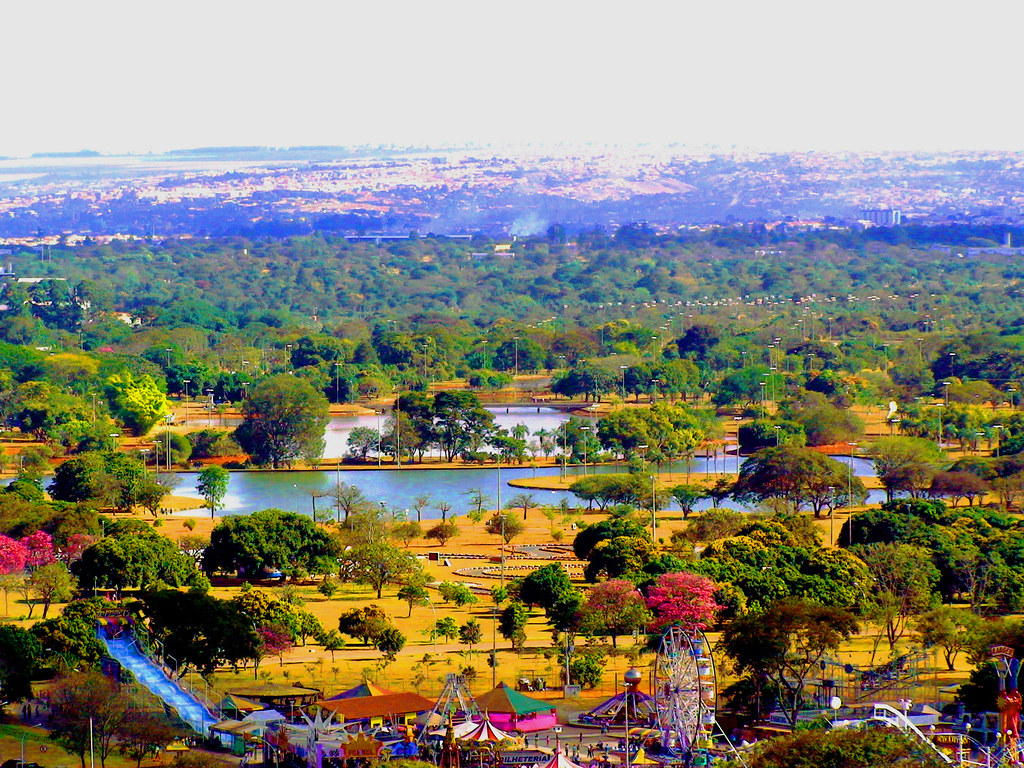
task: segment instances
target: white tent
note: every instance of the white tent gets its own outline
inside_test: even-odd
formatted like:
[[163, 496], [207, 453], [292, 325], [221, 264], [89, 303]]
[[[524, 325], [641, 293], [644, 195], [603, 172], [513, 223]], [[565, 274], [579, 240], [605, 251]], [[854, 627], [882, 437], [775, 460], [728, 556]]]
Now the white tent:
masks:
[[580, 768], [582, 767], [570, 760], [558, 749], [546, 762], [534, 764], [533, 768]]

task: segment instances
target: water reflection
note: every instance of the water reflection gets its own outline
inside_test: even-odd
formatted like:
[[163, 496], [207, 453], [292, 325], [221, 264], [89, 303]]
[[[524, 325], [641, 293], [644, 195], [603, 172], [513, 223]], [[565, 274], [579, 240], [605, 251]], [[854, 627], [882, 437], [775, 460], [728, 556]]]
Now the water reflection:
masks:
[[[469, 496], [479, 488], [488, 498], [488, 508], [495, 508], [498, 489], [498, 470], [493, 467], [443, 470], [423, 469], [385, 470], [330, 470], [233, 472], [221, 514], [247, 513], [271, 507], [308, 514], [312, 513], [315, 495], [317, 508], [329, 507], [332, 502], [323, 496], [339, 483], [351, 484], [360, 488], [368, 499], [383, 503], [390, 509], [409, 510], [409, 518], [415, 518], [414, 499], [426, 493], [435, 501], [445, 501], [452, 505], [451, 514], [464, 514], [471, 508]], [[501, 468], [501, 498], [503, 504], [518, 493], [531, 494], [538, 505], [554, 505], [564, 498], [574, 505], [580, 502], [574, 495], [565, 491], [523, 489], [507, 486], [509, 480], [532, 477], [557, 476], [561, 470], [555, 467], [536, 468], [518, 466]], [[719, 454], [708, 458], [699, 457], [690, 462], [691, 472], [720, 471], [734, 472], [736, 457]], [[196, 496], [197, 472], [179, 473], [181, 483], [174, 493], [179, 495]], [[854, 458], [854, 475], [871, 477], [874, 473], [870, 462]], [[686, 471], [686, 462], [679, 462], [663, 469], [684, 477]], [[623, 466], [588, 467], [589, 472], [622, 472]], [[878, 503], [884, 500], [884, 491], [870, 491], [868, 503]], [[440, 512], [433, 506], [423, 512], [423, 519], [440, 519]], [[741, 510], [749, 508], [727, 498], [720, 506]], [[569, 467], [569, 477], [583, 476], [581, 467]], [[709, 508], [713, 503], [705, 499], [695, 507], [700, 510]], [[667, 511], [680, 511], [673, 501]], [[850, 457], [833, 457], [848, 464]]]

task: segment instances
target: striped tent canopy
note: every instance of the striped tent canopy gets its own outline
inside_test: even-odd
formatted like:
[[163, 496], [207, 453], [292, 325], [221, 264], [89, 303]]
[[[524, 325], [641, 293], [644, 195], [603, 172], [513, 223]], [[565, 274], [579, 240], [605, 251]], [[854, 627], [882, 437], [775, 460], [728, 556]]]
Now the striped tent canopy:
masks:
[[330, 697], [326, 699], [327, 701], [342, 700], [354, 698], [373, 696], [388, 695], [394, 692], [373, 684], [364, 682]]
[[476, 723], [474, 728], [463, 735], [457, 737], [460, 741], [481, 742], [498, 742], [506, 740], [514, 740], [514, 736], [499, 729], [492, 725], [489, 720], [485, 717], [480, 723]]
[[545, 762], [535, 764], [532, 768], [581, 768], [581, 766], [568, 759], [559, 749]]

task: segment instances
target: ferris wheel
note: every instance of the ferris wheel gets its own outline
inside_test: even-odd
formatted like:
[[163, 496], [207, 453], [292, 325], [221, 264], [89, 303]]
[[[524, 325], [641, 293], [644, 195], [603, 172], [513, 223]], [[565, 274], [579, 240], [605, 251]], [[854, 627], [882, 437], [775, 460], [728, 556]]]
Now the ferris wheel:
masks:
[[656, 660], [654, 694], [663, 748], [670, 755], [689, 759], [691, 765], [706, 765], [706, 750], [710, 745], [716, 710], [717, 687], [714, 663], [706, 637], [700, 631], [690, 631], [678, 626], [672, 626], [663, 634]]

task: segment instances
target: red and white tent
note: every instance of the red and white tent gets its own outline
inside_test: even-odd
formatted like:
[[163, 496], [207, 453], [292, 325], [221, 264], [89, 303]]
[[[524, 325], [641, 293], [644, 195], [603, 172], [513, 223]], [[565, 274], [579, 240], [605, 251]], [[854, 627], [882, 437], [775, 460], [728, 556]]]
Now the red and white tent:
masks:
[[534, 764], [533, 768], [580, 768], [582, 767], [570, 760], [558, 749], [546, 762]]
[[476, 727], [462, 735], [456, 737], [461, 741], [488, 742], [497, 742], [505, 740], [514, 740], [516, 737], [492, 725], [489, 720], [485, 717], [481, 722], [476, 724]]

